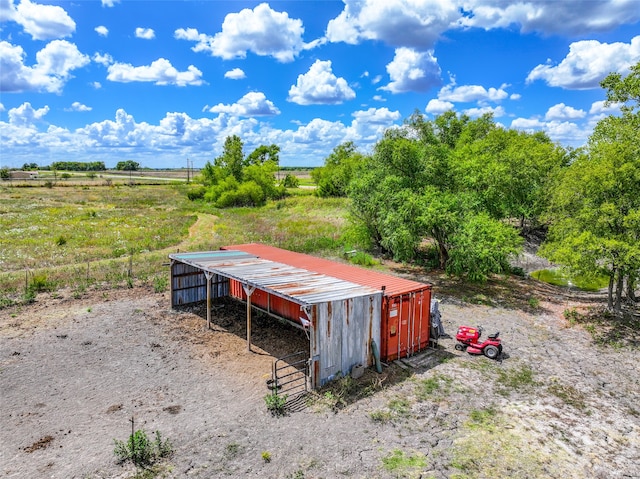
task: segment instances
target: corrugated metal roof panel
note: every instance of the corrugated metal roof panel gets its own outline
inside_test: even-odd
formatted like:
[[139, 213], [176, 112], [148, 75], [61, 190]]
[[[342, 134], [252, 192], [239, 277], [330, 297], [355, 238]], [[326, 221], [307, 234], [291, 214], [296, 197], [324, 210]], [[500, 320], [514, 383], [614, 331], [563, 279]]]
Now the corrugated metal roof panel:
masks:
[[385, 285], [387, 295], [391, 296], [430, 288], [430, 285], [359, 267], [345, 264], [301, 253], [294, 252], [267, 245], [255, 243], [225, 246], [222, 251], [230, 250], [241, 251], [265, 259], [276, 261], [341, 279], [380, 290]]
[[313, 304], [381, 293], [376, 289], [291, 265], [260, 258], [245, 252], [224, 250], [211, 252], [169, 254], [169, 258], [191, 265], [204, 271], [222, 275], [273, 293], [279, 296], [304, 304]]

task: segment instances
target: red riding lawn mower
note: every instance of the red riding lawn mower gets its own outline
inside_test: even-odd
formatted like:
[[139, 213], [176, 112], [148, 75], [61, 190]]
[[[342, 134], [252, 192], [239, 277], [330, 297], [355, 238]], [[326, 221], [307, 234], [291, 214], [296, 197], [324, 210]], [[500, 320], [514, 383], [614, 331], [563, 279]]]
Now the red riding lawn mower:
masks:
[[459, 342], [455, 345], [455, 349], [459, 351], [466, 351], [470, 354], [483, 354], [490, 359], [496, 359], [500, 357], [502, 353], [502, 345], [499, 336], [499, 332], [488, 336], [486, 340], [480, 343], [480, 338], [482, 334], [483, 328], [479, 326], [475, 328], [467, 326], [459, 326], [455, 339]]

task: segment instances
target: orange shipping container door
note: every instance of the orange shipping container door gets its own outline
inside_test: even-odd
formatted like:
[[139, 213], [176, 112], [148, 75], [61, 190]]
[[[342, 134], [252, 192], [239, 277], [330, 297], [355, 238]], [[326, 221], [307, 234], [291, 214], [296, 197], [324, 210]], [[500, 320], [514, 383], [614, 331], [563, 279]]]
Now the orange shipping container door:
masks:
[[414, 354], [428, 346], [429, 334], [430, 290], [424, 290], [396, 296], [388, 298], [386, 311], [383, 311], [381, 357], [386, 360], [393, 360]]

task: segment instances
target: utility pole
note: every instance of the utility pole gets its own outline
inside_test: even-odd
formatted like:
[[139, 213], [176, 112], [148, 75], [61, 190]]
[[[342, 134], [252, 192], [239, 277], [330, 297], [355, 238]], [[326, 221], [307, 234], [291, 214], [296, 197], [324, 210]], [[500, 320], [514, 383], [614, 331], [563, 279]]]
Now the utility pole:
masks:
[[187, 184], [189, 184], [190, 180], [190, 171], [189, 158], [187, 158]]

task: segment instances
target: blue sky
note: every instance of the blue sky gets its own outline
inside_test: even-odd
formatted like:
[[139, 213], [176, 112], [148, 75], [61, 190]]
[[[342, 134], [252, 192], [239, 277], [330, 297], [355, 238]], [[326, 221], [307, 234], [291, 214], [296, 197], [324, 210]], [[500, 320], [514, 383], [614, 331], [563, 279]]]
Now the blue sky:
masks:
[[337, 144], [353, 140], [363, 152], [369, 152], [387, 128], [400, 124], [417, 109], [430, 118], [450, 109], [475, 117], [492, 111], [496, 122], [506, 127], [545, 132], [557, 143], [576, 147], [584, 144], [597, 121], [617, 109], [604, 107], [599, 82], [612, 70], [626, 75], [630, 66], [640, 61], [640, 0], [588, 1], [434, 0], [286, 1], [258, 2], [232, 1], [87, 0], [61, 1], [0, 0], [0, 166], [20, 167], [24, 162], [47, 165], [56, 160], [103, 161], [110, 167], [123, 160], [134, 160], [148, 167], [185, 167], [189, 158], [197, 168], [219, 155], [227, 135], [241, 136], [247, 154], [261, 144], [276, 144], [281, 147], [280, 161], [282, 166], [319, 166]]

